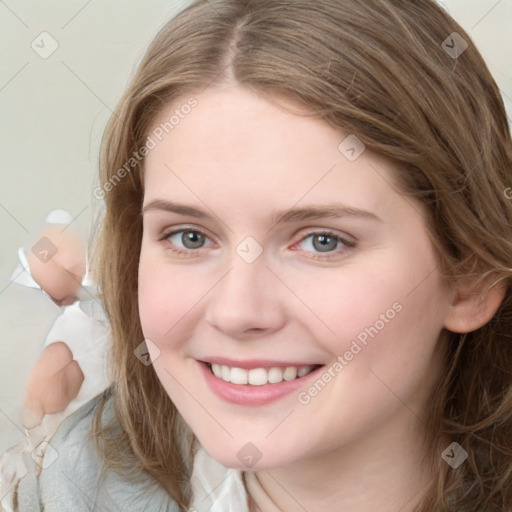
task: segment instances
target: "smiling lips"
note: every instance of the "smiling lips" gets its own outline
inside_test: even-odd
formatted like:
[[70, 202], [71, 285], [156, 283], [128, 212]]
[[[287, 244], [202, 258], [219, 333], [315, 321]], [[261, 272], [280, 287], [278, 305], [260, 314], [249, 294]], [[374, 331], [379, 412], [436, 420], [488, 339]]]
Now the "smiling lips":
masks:
[[204, 377], [206, 384], [215, 395], [223, 400], [233, 404], [245, 406], [262, 406], [273, 402], [297, 392], [320, 372], [323, 364], [304, 364], [300, 362], [287, 362], [262, 360], [240, 361], [217, 357], [197, 360], [199, 370]]
[[319, 366], [317, 365], [290, 366], [282, 367], [272, 367], [268, 368], [262, 367], [247, 369], [212, 363], [210, 366], [211, 372], [218, 378], [230, 383], [244, 385], [262, 386], [268, 384], [277, 384], [286, 381], [292, 381], [307, 375]]

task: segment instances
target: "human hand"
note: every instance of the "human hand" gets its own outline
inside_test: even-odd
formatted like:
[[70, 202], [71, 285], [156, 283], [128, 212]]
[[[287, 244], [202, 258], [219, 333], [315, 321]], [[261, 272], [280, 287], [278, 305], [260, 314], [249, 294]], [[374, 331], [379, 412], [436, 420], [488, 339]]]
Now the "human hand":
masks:
[[28, 378], [25, 392], [24, 407], [22, 415], [22, 422], [26, 428], [32, 428], [40, 424], [45, 415], [59, 412], [65, 409], [72, 399], [76, 397], [84, 380], [84, 375], [77, 361], [73, 360], [73, 354], [67, 345], [63, 342], [57, 342], [51, 344], [44, 349], [31, 371]]

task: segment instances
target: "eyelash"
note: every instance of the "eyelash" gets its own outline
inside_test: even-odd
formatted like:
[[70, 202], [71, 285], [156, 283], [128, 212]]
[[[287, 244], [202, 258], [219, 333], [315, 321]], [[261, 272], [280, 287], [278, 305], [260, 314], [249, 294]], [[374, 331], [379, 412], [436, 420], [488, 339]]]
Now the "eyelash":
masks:
[[[317, 252], [310, 253], [315, 256], [309, 256], [309, 258], [317, 260], [328, 260], [332, 258], [348, 251], [356, 246], [355, 242], [347, 240], [333, 232], [328, 230], [312, 231], [300, 239], [295, 245], [297, 245], [303, 242], [307, 239], [313, 236], [326, 236], [332, 238], [341, 243], [344, 247], [325, 253]], [[164, 233], [159, 241], [165, 242], [169, 242], [170, 237], [179, 233], [189, 232], [199, 234], [209, 239], [208, 235], [199, 229], [186, 228], [183, 228]], [[188, 258], [197, 257], [196, 252], [201, 250], [204, 248], [192, 249], [184, 249], [168, 247], [166, 248], [178, 257]], [[304, 251], [309, 253], [311, 251]], [[328, 256], [323, 256], [324, 254]]]

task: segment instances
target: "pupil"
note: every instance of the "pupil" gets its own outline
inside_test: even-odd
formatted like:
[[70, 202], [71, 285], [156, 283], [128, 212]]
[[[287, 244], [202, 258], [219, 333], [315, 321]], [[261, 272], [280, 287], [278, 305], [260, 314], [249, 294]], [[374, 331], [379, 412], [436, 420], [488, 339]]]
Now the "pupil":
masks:
[[194, 232], [187, 232], [182, 235], [182, 241], [185, 246], [185, 247], [190, 248], [192, 249], [201, 247], [201, 246], [204, 241], [204, 236], [198, 233]]
[[[337, 241], [336, 239], [330, 236], [324, 235], [319, 235], [313, 238], [313, 244], [315, 249], [321, 252], [327, 252], [336, 249]], [[317, 239], [319, 243], [316, 243]]]

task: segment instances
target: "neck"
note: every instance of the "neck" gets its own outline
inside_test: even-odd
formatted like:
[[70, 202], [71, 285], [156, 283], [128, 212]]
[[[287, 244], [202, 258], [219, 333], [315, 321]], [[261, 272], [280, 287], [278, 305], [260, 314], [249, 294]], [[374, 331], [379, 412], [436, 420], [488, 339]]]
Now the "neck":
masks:
[[395, 416], [394, 420], [369, 435], [363, 436], [348, 446], [340, 446], [333, 451], [280, 468], [256, 472], [257, 479], [270, 498], [282, 512], [303, 512], [308, 509], [317, 512], [337, 510], [345, 512], [359, 512], [363, 510], [378, 510], [382, 512], [413, 512], [435, 477], [435, 469], [427, 470], [423, 457], [427, 452], [422, 442], [424, 436], [418, 424], [418, 420], [410, 410], [404, 407]]

